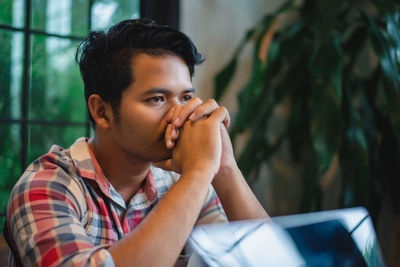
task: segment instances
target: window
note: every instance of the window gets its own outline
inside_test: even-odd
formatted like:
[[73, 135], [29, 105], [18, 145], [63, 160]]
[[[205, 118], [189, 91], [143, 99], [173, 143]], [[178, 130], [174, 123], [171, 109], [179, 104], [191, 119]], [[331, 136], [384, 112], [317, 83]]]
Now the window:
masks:
[[78, 44], [87, 34], [91, 30], [104, 29], [121, 20], [129, 18], [139, 18], [140, 6], [140, 0], [0, 0], [0, 19], [0, 212], [4, 214], [10, 191], [27, 166], [35, 159], [47, 152], [52, 144], [56, 144], [66, 147], [70, 146], [75, 139], [81, 136], [89, 136], [91, 128], [88, 121], [83, 90], [84, 90], [78, 67], [74, 60], [75, 51]]

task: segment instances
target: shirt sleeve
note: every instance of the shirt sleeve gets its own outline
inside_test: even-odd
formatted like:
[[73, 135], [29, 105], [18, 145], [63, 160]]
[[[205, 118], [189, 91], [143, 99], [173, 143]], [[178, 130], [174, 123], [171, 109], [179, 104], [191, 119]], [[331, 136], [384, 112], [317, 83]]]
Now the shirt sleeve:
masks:
[[[219, 199], [212, 185], [210, 185], [204, 202], [199, 216], [196, 222], [196, 225], [203, 224], [220, 223], [224, 222], [228, 222], [227, 218]], [[161, 169], [152, 167], [153, 173], [156, 180], [157, 185], [159, 192], [160, 197], [161, 197], [180, 179], [180, 174], [173, 172], [168, 172]]]
[[[196, 222], [196, 225], [203, 224], [220, 223], [224, 222], [228, 222], [227, 218], [219, 199], [212, 185], [210, 185], [204, 202], [199, 216]], [[153, 168], [153, 173], [158, 184], [158, 188], [161, 198], [170, 188], [174, 184], [179, 180], [180, 174], [173, 172], [168, 172], [158, 168]]]
[[13, 247], [17, 249], [17, 255], [24, 266], [114, 266], [113, 259], [105, 246], [94, 246], [86, 232], [80, 219], [86, 209], [85, 194], [82, 185], [75, 179], [71, 177], [68, 162], [63, 162], [54, 155], [47, 155], [32, 164], [14, 188], [10, 197], [7, 214], [7, 222]]

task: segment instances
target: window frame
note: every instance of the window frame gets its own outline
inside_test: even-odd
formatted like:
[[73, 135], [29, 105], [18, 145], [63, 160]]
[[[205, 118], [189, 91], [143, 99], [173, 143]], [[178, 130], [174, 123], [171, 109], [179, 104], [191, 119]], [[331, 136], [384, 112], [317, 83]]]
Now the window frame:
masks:
[[[30, 70], [32, 41], [32, 36], [35, 35], [47, 37], [54, 37], [66, 39], [73, 41], [82, 41], [86, 36], [66, 35], [53, 33], [49, 33], [45, 31], [32, 29], [32, 24], [31, 20], [32, 16], [32, 0], [25, 0], [24, 13], [24, 27], [16, 27], [9, 25], [0, 23], [0, 29], [8, 31], [11, 33], [18, 32], [23, 32], [23, 55], [21, 99], [21, 115], [20, 119], [6, 118], [0, 118], [0, 123], [9, 125], [14, 124], [18, 124], [20, 127], [21, 149], [20, 153], [21, 173], [25, 170], [30, 163], [28, 160], [29, 138], [29, 127], [34, 125], [59, 126], [76, 126], [85, 127], [86, 135], [89, 136], [91, 127], [88, 116], [87, 114], [86, 116], [85, 122], [77, 122], [69, 120], [57, 120], [35, 119], [29, 119], [30, 92]], [[87, 13], [88, 25], [87, 32], [90, 32], [91, 28], [93, 0], [88, 0], [89, 3]]]
[[[7, 126], [16, 125], [20, 128], [19, 135], [20, 144], [21, 144], [18, 161], [20, 163], [21, 175], [31, 162], [28, 162], [29, 158], [29, 131], [31, 126], [51, 126], [68, 127], [66, 126], [81, 127], [85, 132], [86, 136], [90, 136], [92, 129], [88, 114], [82, 115], [86, 116], [84, 122], [80, 122], [69, 120], [37, 119], [29, 117], [30, 113], [30, 104], [31, 98], [30, 94], [31, 86], [30, 82], [31, 78], [32, 40], [35, 36], [64, 38], [73, 41], [82, 41], [92, 29], [92, 10], [95, 0], [88, 0], [87, 19], [87, 33], [83, 36], [58, 34], [32, 28], [32, 24], [33, 0], [24, 0], [24, 14], [23, 25], [20, 27], [7, 22], [0, 22], [0, 30], [11, 33], [23, 33], [22, 56], [21, 92], [20, 99], [20, 118], [4, 117], [0, 117], [0, 123]], [[180, 0], [139, 0], [140, 17], [152, 18], [159, 24], [164, 25], [168, 25], [179, 30]], [[1, 210], [0, 215], [4, 215]]]

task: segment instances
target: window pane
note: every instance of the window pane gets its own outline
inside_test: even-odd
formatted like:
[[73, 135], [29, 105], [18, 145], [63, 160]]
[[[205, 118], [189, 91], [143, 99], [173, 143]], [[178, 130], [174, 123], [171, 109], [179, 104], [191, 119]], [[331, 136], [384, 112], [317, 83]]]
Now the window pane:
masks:
[[86, 130], [85, 126], [75, 126], [53, 125], [30, 125], [29, 128], [29, 139], [28, 158], [28, 162], [30, 163], [48, 152], [53, 144], [56, 144], [64, 148], [67, 148], [74, 143], [74, 141], [80, 137], [85, 136]]
[[11, 118], [16, 119], [20, 118], [21, 112], [21, 103], [20, 101], [22, 81], [22, 74], [23, 70], [22, 66], [23, 60], [23, 33], [5, 30], [0, 30], [0, 103], [0, 118]]
[[10, 124], [0, 123], [0, 190], [0, 211], [4, 211], [8, 200], [9, 194], [12, 188], [21, 175], [22, 174], [21, 163], [20, 154], [21, 156], [21, 139], [20, 128], [19, 124]]
[[21, 28], [24, 27], [25, 13], [25, 0], [1, 0], [0, 3], [0, 24], [4, 24], [7, 25]]
[[70, 120], [80, 122], [86, 122], [86, 106], [84, 98], [84, 94], [83, 83], [79, 71], [79, 67], [75, 64], [74, 57], [78, 43], [68, 39], [53, 37], [47, 37], [36, 35], [32, 37], [31, 77], [30, 101], [30, 112], [29, 119], [52, 120]]
[[89, 0], [32, 0], [32, 28], [36, 30], [47, 31], [45, 32], [66, 35], [85, 36], [88, 31], [88, 22]]
[[91, 12], [92, 12], [92, 30], [96, 30], [105, 29], [122, 20], [129, 19], [136, 19], [140, 17], [140, 1], [138, 0], [94, 0]]

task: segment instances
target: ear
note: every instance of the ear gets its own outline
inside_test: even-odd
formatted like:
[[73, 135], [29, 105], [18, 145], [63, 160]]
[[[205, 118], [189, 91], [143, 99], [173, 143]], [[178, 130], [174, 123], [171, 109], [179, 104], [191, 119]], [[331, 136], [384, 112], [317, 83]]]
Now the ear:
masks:
[[110, 123], [112, 119], [112, 109], [110, 104], [106, 102], [97, 94], [93, 94], [89, 97], [88, 102], [88, 106], [90, 113], [94, 120], [96, 124], [96, 127], [99, 127], [105, 130], [109, 129], [111, 124]]

